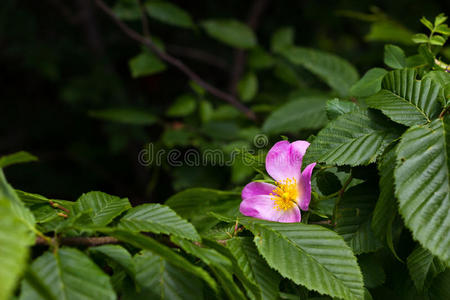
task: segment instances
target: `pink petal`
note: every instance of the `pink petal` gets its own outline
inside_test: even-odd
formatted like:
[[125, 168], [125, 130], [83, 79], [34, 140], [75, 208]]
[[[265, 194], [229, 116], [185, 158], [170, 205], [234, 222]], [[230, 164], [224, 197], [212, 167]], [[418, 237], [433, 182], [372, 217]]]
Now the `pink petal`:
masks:
[[275, 204], [270, 195], [259, 195], [248, 198], [245, 198], [240, 205], [240, 212], [244, 215], [261, 219], [278, 222], [291, 223], [300, 222], [301, 216], [299, 208], [295, 205], [292, 209], [286, 210], [277, 210], [274, 208]]
[[299, 181], [301, 173], [301, 169], [302, 161], [304, 155], [309, 145], [309, 143], [305, 141], [297, 141], [292, 143], [292, 144], [287, 141], [280, 141], [275, 144], [269, 151], [266, 158], [266, 169], [269, 175], [277, 181], [282, 181], [288, 178], [292, 179], [293, 178]]
[[242, 194], [242, 199], [244, 199], [259, 195], [268, 195], [277, 187], [273, 185], [268, 183], [260, 182], [250, 182], [252, 183], [247, 184], [242, 191], [241, 196]]
[[312, 172], [316, 164], [317, 163], [313, 163], [306, 166], [301, 175], [301, 179], [299, 183], [300, 194], [299, 205], [300, 209], [304, 210], [304, 211], [308, 210], [311, 198], [311, 178]]

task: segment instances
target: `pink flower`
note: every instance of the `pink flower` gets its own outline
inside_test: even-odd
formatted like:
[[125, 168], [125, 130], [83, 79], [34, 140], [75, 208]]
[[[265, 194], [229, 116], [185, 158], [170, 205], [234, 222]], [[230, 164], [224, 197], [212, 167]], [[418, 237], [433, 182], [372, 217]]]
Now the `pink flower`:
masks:
[[240, 212], [247, 216], [273, 221], [288, 223], [300, 222], [301, 218], [300, 209], [304, 211], [308, 210], [311, 197], [311, 175], [316, 163], [308, 164], [302, 174], [301, 170], [302, 160], [305, 153], [310, 144], [305, 141], [297, 141], [290, 143], [287, 141], [280, 141], [271, 148], [266, 158], [266, 169], [269, 175], [276, 181], [276, 185], [262, 182], [252, 182], [246, 185], [242, 192], [242, 201], [240, 205]]

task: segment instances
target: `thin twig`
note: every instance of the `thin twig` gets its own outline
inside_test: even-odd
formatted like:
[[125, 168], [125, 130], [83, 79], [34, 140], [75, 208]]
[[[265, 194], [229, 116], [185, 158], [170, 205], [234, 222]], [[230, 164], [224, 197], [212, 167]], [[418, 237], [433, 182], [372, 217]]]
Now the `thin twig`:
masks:
[[101, 0], [94, 0], [97, 6], [106, 13], [127, 36], [136, 41], [142, 44], [148, 48], [160, 58], [164, 61], [177, 68], [211, 94], [229, 103], [245, 114], [250, 119], [255, 120], [256, 117], [253, 111], [252, 111], [241, 103], [233, 96], [222, 91], [208, 83], [182, 62], [178, 59], [168, 54], [157, 47], [150, 38], [145, 38], [122, 22], [106, 4]]
[[229, 65], [227, 61], [221, 58], [207, 52], [194, 48], [175, 45], [167, 45], [166, 48], [168, 51], [178, 56], [183, 56], [216, 67], [225, 71], [229, 71]]
[[150, 38], [149, 24], [148, 22], [147, 15], [145, 9], [145, 7], [142, 1], [143, 0], [138, 0], [141, 12], [141, 16], [142, 26], [143, 33], [145, 37]]
[[439, 116], [440, 119], [442, 119], [449, 110], [450, 106], [448, 106], [444, 108], [441, 112]]
[[[115, 244], [119, 243], [119, 240], [113, 237], [107, 236], [102, 237], [69, 237], [57, 239], [57, 244], [61, 245], [76, 246], [97, 246], [107, 244]], [[45, 239], [40, 236], [39, 235], [36, 239], [35, 245], [48, 245], [50, 246], [54, 244], [54, 239], [50, 239], [52, 244], [49, 244], [49, 241]]]

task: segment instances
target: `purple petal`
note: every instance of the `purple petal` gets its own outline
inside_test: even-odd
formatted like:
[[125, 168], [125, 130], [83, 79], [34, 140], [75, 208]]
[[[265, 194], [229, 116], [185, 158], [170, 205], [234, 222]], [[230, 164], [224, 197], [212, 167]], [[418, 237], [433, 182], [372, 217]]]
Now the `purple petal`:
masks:
[[259, 195], [248, 198], [245, 198], [240, 205], [240, 212], [244, 215], [261, 219], [278, 222], [291, 223], [300, 222], [301, 216], [299, 208], [295, 205], [292, 209], [286, 210], [277, 210], [274, 208], [275, 204], [270, 195]]
[[311, 198], [311, 178], [312, 172], [316, 164], [317, 163], [313, 163], [306, 166], [301, 175], [301, 179], [299, 184], [300, 194], [299, 204], [300, 208], [304, 211], [308, 210]]
[[242, 191], [241, 196], [242, 194], [242, 199], [244, 199], [259, 195], [268, 195], [277, 187], [273, 185], [268, 183], [260, 182], [250, 182], [252, 183], [247, 184]]
[[309, 145], [309, 143], [305, 141], [297, 141], [292, 143], [292, 144], [287, 141], [280, 141], [275, 144], [269, 151], [266, 158], [266, 169], [269, 175], [277, 181], [282, 181], [288, 178], [292, 179], [293, 178], [299, 181], [301, 173], [301, 166], [303, 157]]

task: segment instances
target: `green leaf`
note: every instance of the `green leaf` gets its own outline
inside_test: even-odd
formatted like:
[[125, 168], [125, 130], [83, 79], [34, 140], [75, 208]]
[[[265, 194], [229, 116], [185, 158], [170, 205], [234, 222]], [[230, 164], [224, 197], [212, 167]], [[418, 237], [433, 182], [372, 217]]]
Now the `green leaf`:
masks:
[[247, 49], [256, 46], [257, 40], [255, 35], [250, 27], [243, 23], [233, 19], [212, 19], [201, 22], [201, 24], [207, 34], [213, 38], [230, 46], [243, 49]]
[[381, 285], [385, 282], [386, 275], [383, 269], [382, 264], [374, 255], [363, 255], [358, 257], [358, 262], [362, 272], [364, 279], [364, 284], [366, 288], [374, 288]]
[[330, 100], [327, 101], [326, 106], [326, 110], [327, 116], [329, 120], [333, 120], [337, 118], [339, 116], [353, 111], [358, 110], [358, 106], [353, 102], [341, 100], [337, 98]]
[[149, 112], [143, 111], [142, 109], [130, 108], [112, 108], [108, 109], [90, 111], [89, 114], [92, 117], [115, 122], [134, 125], [151, 125], [157, 122], [157, 117], [153, 114]]
[[162, 71], [166, 70], [166, 66], [155, 54], [145, 51], [129, 60], [129, 67], [133, 78], [135, 78], [147, 76], [162, 72]]
[[277, 270], [280, 274], [309, 289], [335, 297], [347, 299], [364, 299], [363, 278], [355, 257], [350, 249], [339, 235], [332, 231], [317, 225], [307, 225], [300, 223], [278, 223], [249, 218], [244, 218], [239, 221], [255, 235], [254, 241], [259, 251], [271, 267]]
[[197, 102], [196, 98], [191, 95], [187, 94], [178, 97], [175, 101], [169, 108], [166, 113], [167, 116], [172, 117], [183, 117], [188, 115], [194, 112], [196, 108], [197, 104]]
[[415, 34], [412, 38], [412, 40], [413, 42], [418, 44], [423, 43], [427, 43], [429, 42], [429, 38], [425, 34], [419, 33], [420, 34]]
[[169, 207], [158, 204], [144, 204], [135, 207], [128, 211], [126, 215], [120, 219], [119, 227], [125, 229], [136, 232], [141, 231], [157, 233], [172, 234], [179, 237], [197, 241], [199, 241], [200, 237], [194, 227], [194, 226], [178, 215]]
[[342, 96], [348, 96], [351, 87], [359, 78], [356, 68], [347, 61], [339, 57], [329, 53], [317, 50], [293, 46], [285, 49], [282, 52], [285, 57], [293, 63], [302, 66], [325, 81], [329, 86]]
[[88, 252], [93, 253], [100, 254], [113, 261], [123, 268], [133, 279], [135, 275], [135, 267], [132, 260], [132, 256], [130, 254], [126, 249], [119, 245], [100, 245], [102, 246], [90, 247]]
[[259, 70], [262, 69], [266, 69], [272, 67], [275, 63], [275, 59], [261, 47], [255, 47], [250, 50], [248, 57], [248, 63], [251, 69]]
[[140, 20], [141, 18], [141, 10], [137, 1], [133, 0], [118, 0], [120, 1], [116, 1], [115, 6], [114, 4], [113, 10], [116, 16], [121, 19], [127, 21], [131, 21]]
[[93, 191], [82, 195], [77, 201], [73, 209], [75, 215], [82, 212], [88, 212], [89, 218], [91, 223], [96, 226], [99, 227], [105, 226], [111, 222], [114, 218], [118, 216], [123, 212], [131, 208], [131, 206], [127, 198], [122, 198], [106, 194], [107, 193]]
[[378, 68], [372, 68], [364, 74], [362, 78], [351, 87], [350, 94], [354, 96], [361, 97], [365, 97], [370, 96], [378, 92], [381, 88], [381, 84], [384, 77], [387, 73], [386, 69]]
[[221, 191], [212, 189], [200, 188], [194, 188], [185, 190], [170, 197], [165, 204], [174, 210], [180, 216], [189, 220], [199, 231], [207, 230], [219, 222], [217, 219], [209, 215], [208, 212], [214, 212], [222, 214], [237, 211], [241, 200], [240, 193]]
[[254, 98], [258, 91], [258, 79], [254, 72], [249, 72], [240, 80], [237, 86], [237, 89], [240, 99], [245, 102], [248, 102]]
[[24, 151], [19, 151], [21, 152], [18, 152], [0, 157], [0, 168], [4, 168], [11, 165], [16, 164], [29, 162], [39, 160], [35, 156], [29, 153]]
[[398, 129], [392, 127], [392, 124], [381, 115], [374, 111], [358, 110], [340, 116], [328, 124], [325, 128], [321, 130], [308, 149], [304, 158], [304, 163], [319, 162], [324, 162], [328, 164], [357, 166], [368, 164], [374, 162], [379, 155], [382, 154], [386, 146], [399, 136], [400, 133]]
[[124, 299], [172, 299], [176, 300], [193, 299], [203, 299], [203, 290], [202, 283], [198, 278], [194, 277], [189, 273], [170, 263], [170, 261], [163, 258], [148, 251], [136, 255], [133, 259], [136, 269], [136, 282], [140, 287], [140, 291], [128, 293], [124, 296]]
[[400, 24], [392, 21], [385, 20], [375, 22], [371, 25], [370, 32], [366, 35], [365, 39], [368, 41], [378, 41], [387, 42], [400, 43], [406, 45], [412, 45], [411, 37], [413, 36], [413, 33]]
[[42, 195], [30, 193], [19, 190], [15, 190], [16, 194], [25, 205], [43, 204], [47, 204], [48, 205], [50, 200]]
[[388, 237], [387, 232], [391, 227], [390, 226], [394, 220], [397, 210], [397, 205], [394, 193], [394, 173], [396, 158], [396, 148], [394, 147], [386, 152], [378, 164], [378, 169], [380, 177], [379, 185], [380, 193], [373, 213], [372, 224], [372, 228], [376, 236], [383, 241]]
[[429, 39], [431, 45], [443, 46], [445, 44], [446, 40], [444, 37], [437, 35], [432, 35], [434, 36], [430, 37], [430, 41]]
[[434, 26], [436, 27], [443, 23], [447, 20], [447, 16], [443, 13], [439, 14], [439, 15], [435, 17]]
[[450, 29], [447, 24], [442, 24], [438, 26], [437, 26], [435, 30], [435, 32], [443, 34], [443, 35], [448, 36], [450, 35]]
[[430, 287], [429, 291], [430, 299], [449, 299], [450, 297], [450, 268], [447, 268], [446, 271], [445, 271], [438, 275], [436, 277], [433, 281]]
[[408, 126], [423, 124], [431, 121], [439, 115], [440, 109], [439, 97], [441, 94], [441, 87], [429, 79], [425, 79], [421, 81], [415, 79], [416, 75], [415, 71], [410, 69], [402, 70], [389, 72], [385, 77], [383, 81], [383, 89], [379, 92], [366, 100], [366, 104], [370, 107], [382, 110], [384, 114], [396, 122]]
[[293, 27], [283, 27], [275, 31], [271, 38], [271, 51], [275, 53], [281, 53], [284, 49], [294, 45], [294, 42], [295, 32]]
[[0, 266], [0, 299], [9, 299], [14, 291], [18, 281], [24, 270], [29, 251], [28, 246], [30, 246], [29, 229], [15, 213], [12, 207], [12, 200], [4, 194], [0, 192]]
[[383, 245], [380, 242], [375, 236], [371, 228], [372, 212], [376, 199], [376, 191], [370, 189], [370, 185], [366, 184], [361, 184], [348, 189], [337, 206], [335, 231], [342, 236], [348, 245], [352, 248], [354, 253], [358, 254], [376, 251]]
[[187, 272], [204, 280], [213, 290], [217, 290], [217, 285], [214, 279], [205, 271], [201, 268], [193, 265], [187, 260], [181, 256], [177, 254], [170, 248], [159, 243], [153, 239], [149, 237], [144, 235], [123, 230], [104, 230], [104, 233], [109, 234], [115, 237], [121, 241], [128, 243], [133, 246], [142, 249], [151, 251], [154, 254], [168, 261], [173, 265]]
[[278, 299], [278, 293], [280, 280], [280, 276], [274, 270], [269, 267], [257, 250], [251, 238], [249, 237], [236, 237], [231, 239], [227, 240], [227, 247], [235, 258], [239, 267], [240, 267], [246, 277], [261, 290], [261, 299], [265, 300]]
[[149, 16], [159, 21], [167, 24], [184, 28], [191, 28], [195, 26], [190, 15], [184, 10], [172, 3], [167, 1], [160, 1], [152, 0], [145, 5], [147, 12]]
[[[73, 248], [61, 248], [54, 254], [50, 252], [45, 253], [34, 261], [31, 266], [32, 270], [41, 281], [51, 292], [55, 299], [64, 299], [71, 300], [84, 299], [88, 300], [109, 299], [117, 299], [108, 276], [82, 252]], [[22, 286], [22, 292], [19, 300], [31, 300], [44, 299], [26, 280]]]
[[437, 119], [427, 125], [414, 126], [407, 130], [403, 135], [397, 150], [397, 165], [394, 173], [395, 179], [396, 195], [399, 201], [399, 210], [404, 219], [406, 226], [412, 231], [413, 237], [419, 241], [423, 247], [427, 248], [433, 255], [437, 256], [450, 265], [450, 237], [448, 233], [450, 226], [450, 179], [449, 175], [450, 171], [449, 149], [448, 145], [450, 141], [449, 131], [450, 127], [450, 118], [446, 115], [443, 119]]
[[292, 132], [296, 133], [301, 130], [308, 129], [318, 129], [323, 127], [327, 122], [326, 111], [325, 109], [327, 101], [327, 97], [316, 96], [311, 97], [301, 97], [293, 100], [283, 105], [274, 111], [268, 116], [263, 125], [262, 130], [271, 134], [276, 134], [281, 133]]
[[425, 17], [422, 17], [420, 20], [420, 22], [424, 25], [431, 31], [433, 31], [434, 27], [432, 23]]
[[402, 69], [406, 67], [406, 57], [404, 52], [400, 47], [393, 45], [385, 45], [384, 54], [384, 63], [388, 66], [394, 69]]
[[410, 275], [413, 280], [416, 287], [419, 292], [422, 292], [424, 289], [426, 281], [431, 281], [438, 274], [444, 271], [446, 268], [445, 264], [435, 257], [427, 250], [421, 247], [417, 247], [408, 257], [407, 260], [407, 264]]

